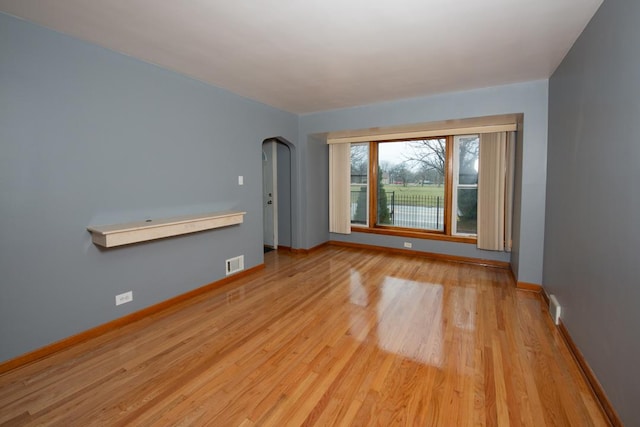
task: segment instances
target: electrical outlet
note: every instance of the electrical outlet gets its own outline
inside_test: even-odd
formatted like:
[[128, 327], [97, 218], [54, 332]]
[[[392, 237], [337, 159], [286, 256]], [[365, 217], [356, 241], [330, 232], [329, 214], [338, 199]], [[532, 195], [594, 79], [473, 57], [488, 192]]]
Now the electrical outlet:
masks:
[[562, 312], [560, 303], [558, 301], [555, 295], [552, 294], [548, 296], [550, 301], [549, 304], [549, 312], [553, 320], [556, 325], [559, 325], [561, 317], [561, 312]]
[[404, 247], [407, 248], [412, 248], [412, 243], [410, 242], [404, 242]]
[[238, 185], [241, 186], [243, 185], [244, 181], [243, 176], [238, 176]]
[[133, 296], [132, 291], [128, 291], [128, 292], [117, 295], [116, 294], [115, 301], [115, 306], [130, 302], [133, 300]]

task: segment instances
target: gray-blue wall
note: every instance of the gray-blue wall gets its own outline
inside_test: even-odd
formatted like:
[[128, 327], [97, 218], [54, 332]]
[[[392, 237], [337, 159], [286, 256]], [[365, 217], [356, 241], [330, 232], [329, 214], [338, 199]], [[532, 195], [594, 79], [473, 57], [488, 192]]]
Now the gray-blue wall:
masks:
[[[8, 359], [224, 277], [224, 259], [244, 253], [247, 269], [262, 262], [261, 144], [266, 138], [279, 137], [290, 146], [290, 233], [280, 243], [297, 248], [311, 248], [330, 239], [346, 239], [384, 246], [400, 247], [405, 239], [367, 235], [346, 237], [328, 234], [328, 150], [323, 137], [318, 135], [331, 131], [395, 125], [509, 113], [524, 113], [524, 130], [519, 140], [513, 255], [480, 251], [469, 245], [427, 240], [413, 241], [415, 250], [511, 261], [519, 280], [541, 284], [547, 141], [547, 81], [537, 81], [311, 114], [297, 117], [174, 73], [4, 15], [0, 17], [0, 270], [0, 360]], [[87, 226], [223, 209], [239, 209], [248, 211], [243, 225], [104, 251], [91, 244]], [[114, 295], [133, 289], [134, 302], [115, 308]], [[237, 186], [237, 175], [244, 175], [245, 186]]]
[[350, 235], [328, 234], [328, 205], [328, 149], [323, 138], [318, 135], [333, 131], [359, 129], [512, 113], [524, 113], [523, 131], [518, 141], [517, 183], [516, 205], [514, 209], [514, 247], [511, 257], [505, 253], [478, 250], [473, 245], [432, 240], [412, 240], [414, 250], [505, 261], [510, 260], [519, 281], [541, 284], [542, 276], [545, 188], [546, 173], [548, 84], [545, 80], [384, 103], [304, 115], [300, 119], [299, 141], [302, 161], [308, 173], [303, 174], [302, 214], [306, 221], [302, 230], [303, 246], [312, 247], [330, 239], [401, 248], [406, 238], [356, 233]]
[[[226, 258], [244, 254], [247, 269], [263, 262], [262, 245], [261, 143], [265, 138], [280, 136], [296, 142], [299, 118], [183, 76], [19, 20], [0, 14], [0, 362], [225, 277], [224, 268]], [[103, 251], [92, 244], [86, 226], [221, 210], [234, 209], [248, 211], [242, 225]], [[115, 307], [114, 295], [133, 290], [134, 302]], [[244, 186], [237, 186], [237, 175], [244, 175]]]
[[637, 0], [617, 1], [606, 0], [550, 80], [548, 170], [544, 270], [544, 287], [548, 292], [556, 295], [563, 308], [562, 320], [627, 426], [640, 425], [640, 370], [638, 363], [640, 359], [640, 168], [640, 31], [638, 24], [640, 4]]

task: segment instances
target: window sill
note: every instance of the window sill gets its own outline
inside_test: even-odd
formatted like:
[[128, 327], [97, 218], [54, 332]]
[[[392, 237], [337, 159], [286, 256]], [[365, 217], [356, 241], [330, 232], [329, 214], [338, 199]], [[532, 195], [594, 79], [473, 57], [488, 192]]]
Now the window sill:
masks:
[[457, 236], [452, 236], [443, 234], [423, 232], [419, 232], [404, 230], [380, 228], [351, 227], [351, 231], [355, 233], [363, 233], [376, 234], [423, 239], [430, 240], [450, 241], [451, 242], [473, 244], [477, 244], [477, 237]]

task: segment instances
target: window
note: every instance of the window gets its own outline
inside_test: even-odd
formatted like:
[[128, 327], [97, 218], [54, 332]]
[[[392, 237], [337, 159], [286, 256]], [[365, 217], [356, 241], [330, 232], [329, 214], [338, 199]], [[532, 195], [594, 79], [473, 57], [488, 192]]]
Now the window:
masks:
[[350, 156], [351, 162], [351, 177], [350, 181], [351, 193], [351, 225], [368, 225], [368, 219], [369, 189], [368, 183], [369, 179], [369, 143], [361, 143], [359, 144], [351, 144]]
[[479, 135], [472, 135], [468, 136], [454, 136], [454, 158], [453, 162], [455, 170], [452, 195], [453, 199], [452, 204], [455, 208], [455, 219], [452, 223], [452, 233], [456, 234], [477, 235], [477, 229], [478, 174], [479, 156]]
[[382, 179], [377, 181], [381, 184], [377, 189], [379, 211], [377, 225], [385, 225], [422, 230], [444, 231], [445, 184], [446, 138], [434, 138], [430, 139], [378, 143], [378, 170], [382, 175]]
[[478, 182], [479, 136], [475, 135], [433, 137], [395, 141], [380, 141], [365, 143], [351, 143], [351, 220], [352, 230], [390, 234], [417, 233], [474, 241], [476, 234]]
[[519, 114], [502, 115], [414, 124], [382, 128], [337, 131], [326, 134], [329, 147], [329, 233], [350, 234], [354, 231], [379, 234], [473, 243], [481, 250], [510, 251], [513, 225], [513, 207], [517, 124], [524, 118]]

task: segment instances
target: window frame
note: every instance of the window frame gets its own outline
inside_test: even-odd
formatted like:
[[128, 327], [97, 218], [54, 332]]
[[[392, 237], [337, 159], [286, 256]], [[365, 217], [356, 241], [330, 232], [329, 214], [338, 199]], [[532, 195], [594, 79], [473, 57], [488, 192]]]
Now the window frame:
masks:
[[455, 236], [477, 237], [477, 227], [475, 234], [458, 232], [457, 229], [457, 222], [453, 217], [454, 208], [457, 213], [458, 199], [458, 189], [475, 189], [478, 195], [478, 181], [474, 184], [459, 184], [460, 151], [459, 148], [461, 138], [477, 135], [479, 144], [480, 134], [463, 134], [452, 136], [452, 141], [451, 148], [453, 152], [453, 157], [452, 161], [453, 167], [457, 173], [452, 170], [453, 179], [452, 184], [452, 197], [450, 206], [452, 210], [451, 221], [451, 234]]
[[[432, 136], [421, 138], [413, 138], [371, 141], [369, 143], [368, 187], [367, 224], [351, 224], [351, 231], [356, 232], [397, 236], [415, 238], [450, 241], [473, 244], [477, 244], [477, 235], [461, 234], [452, 234], [455, 222], [453, 218], [453, 191], [454, 169], [454, 135], [444, 135], [442, 136]], [[391, 225], [377, 224], [378, 182], [378, 172], [379, 154], [378, 147], [380, 143], [424, 140], [425, 139], [446, 139], [445, 156], [444, 195], [445, 202], [443, 223], [444, 222], [443, 230], [429, 230], [401, 227]]]
[[[365, 143], [357, 142], [359, 143], [350, 143], [350, 149], [355, 145], [367, 145], [367, 157], [368, 161], [366, 185], [366, 201], [367, 211], [365, 215], [365, 224], [357, 223], [351, 223], [351, 230], [354, 231], [354, 226], [357, 230], [369, 228], [370, 224], [371, 225], [369, 211], [370, 213], [371, 193], [371, 187], [370, 183], [372, 178], [370, 173], [371, 169], [371, 142]], [[352, 185], [352, 183], [349, 184]]]

